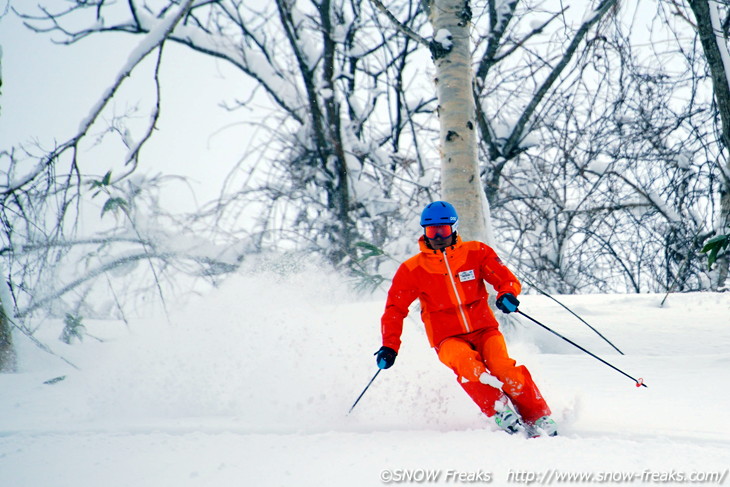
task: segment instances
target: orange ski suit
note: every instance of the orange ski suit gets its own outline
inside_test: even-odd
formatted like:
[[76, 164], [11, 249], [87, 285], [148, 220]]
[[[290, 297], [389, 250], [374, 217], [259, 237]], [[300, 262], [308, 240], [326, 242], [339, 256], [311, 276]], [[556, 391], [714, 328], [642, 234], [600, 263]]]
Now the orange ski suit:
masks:
[[[423, 236], [419, 239], [420, 253], [401, 264], [393, 279], [381, 321], [382, 345], [399, 351], [404, 318], [408, 315], [410, 304], [418, 297], [421, 305], [421, 316], [431, 346], [435, 348], [441, 361], [454, 370], [462, 387], [487, 416], [494, 416], [500, 402], [504, 403], [503, 390], [526, 422], [533, 422], [543, 416], [550, 414], [550, 410], [525, 366], [518, 366], [509, 356], [497, 322], [488, 304], [485, 281], [494, 286], [499, 296], [508, 293], [519, 295], [521, 288], [519, 281], [501, 261], [492, 248], [478, 241], [463, 242], [457, 234], [455, 244], [439, 252], [428, 247]], [[501, 390], [478, 380], [487, 371], [502, 383]]]

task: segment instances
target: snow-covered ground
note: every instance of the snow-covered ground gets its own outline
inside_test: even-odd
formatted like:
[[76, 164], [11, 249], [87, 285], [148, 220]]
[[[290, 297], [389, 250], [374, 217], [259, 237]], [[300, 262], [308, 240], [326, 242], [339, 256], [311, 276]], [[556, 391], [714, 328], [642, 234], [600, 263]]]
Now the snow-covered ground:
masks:
[[[350, 416], [347, 410], [376, 371], [373, 353], [379, 346], [379, 320], [385, 294], [354, 300], [338, 277], [309, 269], [294, 274], [262, 272], [233, 279], [213, 294], [190, 302], [165, 319], [131, 321], [129, 329], [117, 322], [85, 322], [89, 333], [105, 341], [90, 339], [69, 347], [56, 340], [62, 325], [56, 322], [43, 323], [38, 335], [81, 370], [74, 369], [19, 337], [20, 373], [0, 375], [0, 483], [3, 487], [228, 486], [378, 486], [387, 483], [445, 485], [476, 484], [586, 484], [728, 483], [730, 457], [730, 293], [671, 295], [663, 308], [660, 295], [562, 296], [558, 297], [624, 351], [623, 357], [558, 305], [543, 296], [523, 295], [521, 309], [636, 377], [643, 378], [648, 387], [637, 388], [632, 381], [520, 317], [506, 331], [511, 354], [530, 369], [561, 425], [561, 437], [528, 440], [493, 431], [428, 345], [415, 312], [405, 325], [404, 345], [394, 367], [381, 373]], [[567, 483], [566, 475], [593, 475]], [[43, 383], [61, 375], [66, 379], [52, 384]]]

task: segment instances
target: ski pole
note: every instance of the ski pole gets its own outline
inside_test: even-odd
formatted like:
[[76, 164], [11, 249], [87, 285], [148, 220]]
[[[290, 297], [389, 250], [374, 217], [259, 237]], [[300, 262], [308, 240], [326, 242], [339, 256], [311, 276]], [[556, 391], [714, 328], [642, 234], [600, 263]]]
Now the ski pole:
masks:
[[532, 287], [539, 292], [555, 302], [562, 307], [587, 326], [619, 353], [622, 355], [625, 355], [622, 351], [600, 332], [567, 306], [556, 298], [540, 288], [523, 275], [521, 279], [528, 283]]
[[637, 387], [643, 386], [644, 387], [649, 387], [644, 383], [642, 378], [636, 379], [630, 375], [594, 354], [571, 340], [567, 338], [540, 322], [528, 315], [518, 309], [515, 311], [533, 322], [567, 342], [596, 359], [620, 373], [634, 381]]
[[378, 375], [383, 369], [378, 368], [378, 370], [369, 382], [362, 392], [358, 397], [348, 412], [348, 416], [349, 415], [358, 403], [370, 386]]

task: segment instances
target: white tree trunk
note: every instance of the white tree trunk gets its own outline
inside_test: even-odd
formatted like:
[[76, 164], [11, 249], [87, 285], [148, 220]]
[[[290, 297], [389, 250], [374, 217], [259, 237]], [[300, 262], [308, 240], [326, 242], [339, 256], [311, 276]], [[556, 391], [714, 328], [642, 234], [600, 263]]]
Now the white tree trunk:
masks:
[[474, 101], [472, 87], [472, 64], [470, 42], [471, 13], [468, 0], [433, 0], [430, 9], [430, 20], [433, 27], [434, 37], [432, 44], [432, 53], [436, 69], [436, 85], [439, 104], [442, 198], [455, 206], [460, 217], [459, 232], [465, 240], [480, 240], [493, 246], [494, 240], [489, 219], [489, 208], [479, 175]]

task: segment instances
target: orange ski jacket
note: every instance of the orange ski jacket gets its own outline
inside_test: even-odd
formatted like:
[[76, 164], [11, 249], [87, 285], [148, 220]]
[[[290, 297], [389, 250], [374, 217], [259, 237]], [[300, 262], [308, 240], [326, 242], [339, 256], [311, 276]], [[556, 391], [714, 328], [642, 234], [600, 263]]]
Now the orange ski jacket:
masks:
[[400, 265], [392, 281], [381, 322], [382, 345], [399, 351], [404, 318], [408, 315], [410, 304], [418, 297], [421, 305], [421, 315], [431, 347], [438, 347], [443, 340], [449, 337], [483, 329], [498, 329], [498, 324], [487, 302], [488, 293], [484, 281], [490, 283], [498, 293], [497, 297], [507, 293], [518, 295], [521, 290], [521, 285], [515, 276], [501, 261], [493, 249], [482, 242], [474, 241], [463, 242], [457, 234], [456, 244], [438, 252], [428, 247], [423, 236], [419, 240], [420, 252]]

